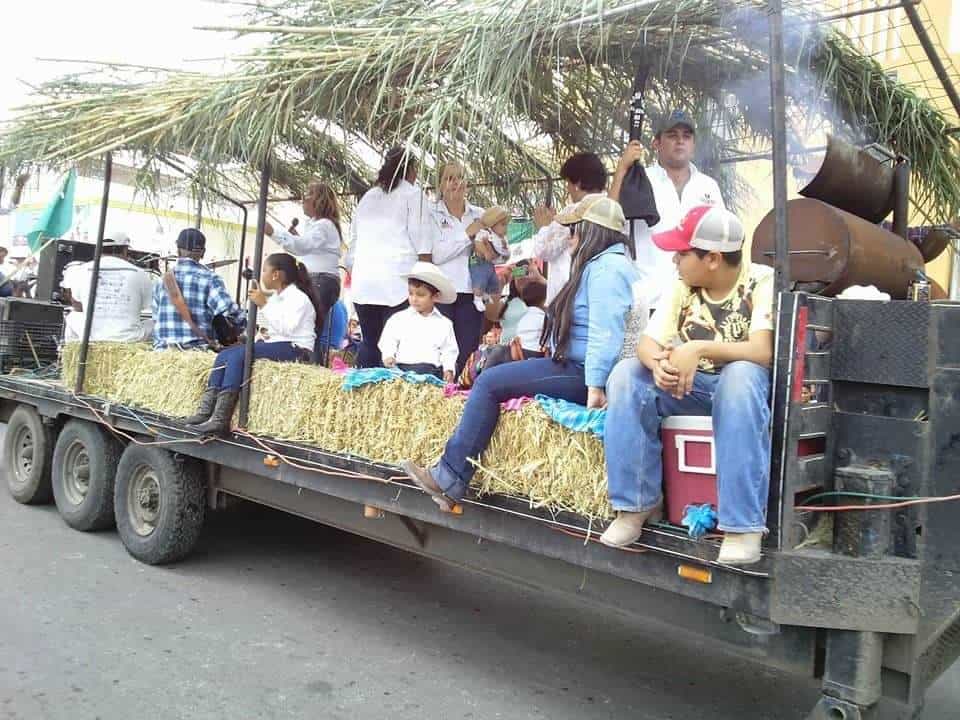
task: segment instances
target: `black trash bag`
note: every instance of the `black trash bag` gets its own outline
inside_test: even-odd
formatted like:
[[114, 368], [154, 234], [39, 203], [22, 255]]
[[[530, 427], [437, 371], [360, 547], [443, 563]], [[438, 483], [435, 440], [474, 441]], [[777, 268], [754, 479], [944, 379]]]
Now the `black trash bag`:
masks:
[[[660, 218], [651, 184], [644, 168], [639, 162], [627, 171], [621, 186], [620, 202], [627, 220], [644, 220], [650, 228], [660, 222]], [[640, 139], [642, 126], [645, 116], [643, 101], [645, 87], [650, 70], [649, 64], [640, 60], [635, 76], [628, 120], [631, 141]]]

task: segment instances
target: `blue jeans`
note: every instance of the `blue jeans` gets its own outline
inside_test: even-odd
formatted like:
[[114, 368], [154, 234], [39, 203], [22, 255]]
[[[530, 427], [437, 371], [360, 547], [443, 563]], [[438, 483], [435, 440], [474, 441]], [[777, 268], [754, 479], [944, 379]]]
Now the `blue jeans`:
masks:
[[455, 335], [459, 349], [455, 374], [458, 378], [470, 354], [479, 347], [483, 324], [483, 313], [477, 310], [474, 304], [474, 297], [472, 293], [458, 293], [456, 302], [448, 304], [436, 304], [437, 308], [442, 314], [453, 322]]
[[[239, 391], [242, 386], [245, 344], [238, 343], [219, 352], [215, 359], [213, 368], [208, 381], [208, 388], [218, 388], [222, 391]], [[254, 343], [254, 358], [288, 362], [292, 362], [309, 356], [309, 351], [298, 348], [289, 342], [273, 342], [259, 341]]]
[[769, 486], [770, 446], [770, 370], [748, 361], [729, 362], [717, 375], [697, 371], [692, 392], [680, 401], [656, 387], [652, 374], [637, 358], [630, 358], [617, 363], [608, 380], [607, 389], [608, 404], [604, 440], [609, 496], [613, 509], [624, 511], [645, 511], [662, 501], [662, 451], [660, 427], [662, 418], [675, 415], [712, 415], [717, 468], [719, 529], [731, 532], [764, 532]]
[[471, 287], [475, 294], [485, 294], [496, 296], [501, 292], [501, 285], [493, 263], [475, 255], [470, 258], [468, 269], [470, 276]]
[[449, 497], [459, 499], [464, 497], [476, 469], [469, 459], [478, 459], [488, 446], [499, 419], [500, 403], [509, 399], [542, 394], [585, 405], [587, 393], [583, 366], [573, 362], [557, 363], [551, 359], [539, 358], [503, 364], [486, 370], [478, 376], [465, 405], [460, 422], [449, 440], [439, 463], [430, 469], [433, 478]]

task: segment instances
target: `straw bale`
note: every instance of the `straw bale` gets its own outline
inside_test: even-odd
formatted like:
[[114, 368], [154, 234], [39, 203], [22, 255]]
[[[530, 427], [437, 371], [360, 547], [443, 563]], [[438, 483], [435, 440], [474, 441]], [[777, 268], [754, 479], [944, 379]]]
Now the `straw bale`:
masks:
[[[461, 398], [445, 398], [440, 387], [397, 380], [369, 385], [348, 391], [341, 389], [343, 376], [321, 367], [303, 364], [257, 361], [253, 373], [248, 429], [258, 435], [317, 446], [326, 450], [391, 464], [410, 458], [424, 466], [436, 462], [461, 416], [464, 402]], [[474, 484], [479, 494], [505, 494], [529, 499], [531, 507], [578, 513], [594, 520], [612, 516], [606, 493], [602, 442], [591, 434], [571, 431], [554, 422], [536, 403], [530, 403], [517, 412], [503, 412], [490, 445], [479, 462]], [[151, 351], [146, 346], [96, 342], [89, 348], [86, 393], [178, 418], [195, 412], [215, 358], [211, 352]], [[64, 378], [76, 373], [77, 348], [68, 346], [64, 352]]]

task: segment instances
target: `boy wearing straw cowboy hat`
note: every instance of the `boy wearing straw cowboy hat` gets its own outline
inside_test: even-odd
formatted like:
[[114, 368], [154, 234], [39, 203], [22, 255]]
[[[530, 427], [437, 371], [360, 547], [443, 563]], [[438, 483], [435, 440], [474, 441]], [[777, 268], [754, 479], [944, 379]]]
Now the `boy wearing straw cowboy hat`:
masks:
[[409, 307], [391, 316], [385, 325], [378, 344], [384, 366], [431, 375], [452, 383], [459, 351], [452, 322], [435, 307], [437, 303], [447, 304], [455, 301], [457, 293], [451, 281], [432, 263], [420, 261], [415, 264], [411, 271], [402, 275], [408, 281], [408, 297]]

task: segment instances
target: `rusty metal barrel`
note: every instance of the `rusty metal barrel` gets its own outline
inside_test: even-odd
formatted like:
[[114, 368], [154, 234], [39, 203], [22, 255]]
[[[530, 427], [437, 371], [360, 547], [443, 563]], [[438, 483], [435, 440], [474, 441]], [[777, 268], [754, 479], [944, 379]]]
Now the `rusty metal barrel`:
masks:
[[[908, 285], [924, 267], [923, 258], [916, 246], [870, 222], [818, 200], [802, 198], [787, 202], [790, 233], [791, 280], [795, 282], [820, 284], [824, 286], [821, 293], [832, 297], [852, 285], [874, 285], [897, 299], [905, 299]], [[754, 233], [752, 249], [752, 261], [772, 266], [774, 253], [774, 217], [772, 211], [761, 222]]]

